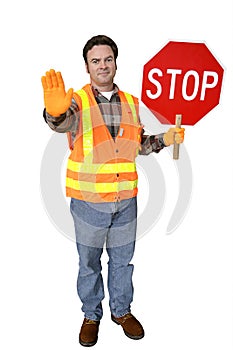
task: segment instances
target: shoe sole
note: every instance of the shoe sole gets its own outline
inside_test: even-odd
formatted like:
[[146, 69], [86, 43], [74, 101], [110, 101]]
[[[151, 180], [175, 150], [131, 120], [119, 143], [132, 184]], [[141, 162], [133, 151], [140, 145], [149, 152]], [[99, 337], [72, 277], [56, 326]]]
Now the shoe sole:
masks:
[[[124, 330], [125, 335], [131, 339], [135, 340], [139, 340], [143, 338], [144, 336], [144, 332], [142, 335], [134, 336], [126, 332], [122, 326], [123, 332]], [[111, 318], [113, 322], [117, 324], [118, 325], [120, 325], [123, 326], [113, 318]]]
[[79, 343], [83, 346], [85, 347], [89, 347], [94, 346], [97, 342], [98, 338], [96, 341], [88, 343], [86, 342], [81, 341], [81, 339], [79, 339]]

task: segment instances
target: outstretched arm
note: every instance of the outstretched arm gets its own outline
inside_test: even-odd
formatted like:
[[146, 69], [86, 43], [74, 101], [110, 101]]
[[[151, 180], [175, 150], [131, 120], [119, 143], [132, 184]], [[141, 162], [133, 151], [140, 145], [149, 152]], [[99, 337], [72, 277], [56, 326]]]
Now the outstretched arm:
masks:
[[67, 111], [71, 105], [73, 94], [73, 88], [69, 89], [67, 93], [66, 93], [64, 84], [62, 76], [60, 72], [55, 72], [54, 68], [49, 70], [51, 71], [47, 71], [45, 76], [41, 78], [44, 94], [44, 102], [46, 110], [48, 114], [54, 117], [59, 117]]
[[60, 133], [71, 132], [75, 134], [78, 128], [79, 124], [79, 109], [74, 99], [72, 100], [73, 93], [73, 89], [69, 89], [67, 93], [66, 93], [64, 84], [62, 76], [60, 72], [56, 72], [52, 69], [45, 74], [41, 79], [44, 92], [44, 98], [45, 108], [43, 114], [44, 119], [51, 129], [55, 131]]

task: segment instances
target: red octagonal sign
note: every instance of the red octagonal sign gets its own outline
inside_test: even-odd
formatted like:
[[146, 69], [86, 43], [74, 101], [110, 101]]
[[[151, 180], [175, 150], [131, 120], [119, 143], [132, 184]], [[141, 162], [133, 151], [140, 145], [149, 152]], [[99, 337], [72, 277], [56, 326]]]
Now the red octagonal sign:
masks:
[[143, 72], [142, 93], [141, 98], [143, 102], [160, 121], [162, 124], [175, 124], [175, 119], [177, 114], [182, 114], [182, 124], [189, 125], [194, 125], [219, 103], [223, 76], [223, 69], [204, 43], [180, 42], [171, 41], [166, 45], [153, 57], [145, 64]]

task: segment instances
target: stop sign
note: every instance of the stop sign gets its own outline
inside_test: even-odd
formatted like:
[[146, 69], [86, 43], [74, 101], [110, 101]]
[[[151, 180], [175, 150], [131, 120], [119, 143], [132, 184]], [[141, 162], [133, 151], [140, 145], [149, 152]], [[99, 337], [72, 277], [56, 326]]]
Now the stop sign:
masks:
[[182, 115], [182, 124], [193, 125], [202, 118], [219, 103], [223, 76], [223, 69], [204, 43], [180, 42], [170, 41], [153, 57], [144, 65], [141, 100], [163, 124], [175, 124], [175, 119], [177, 114]]

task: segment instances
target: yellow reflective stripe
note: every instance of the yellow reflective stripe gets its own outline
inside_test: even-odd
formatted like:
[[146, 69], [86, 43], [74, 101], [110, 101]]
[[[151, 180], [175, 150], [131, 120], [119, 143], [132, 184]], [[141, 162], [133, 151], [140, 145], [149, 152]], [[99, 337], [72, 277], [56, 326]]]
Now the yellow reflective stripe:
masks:
[[132, 190], [136, 188], [138, 180], [107, 183], [95, 183], [75, 180], [70, 178], [66, 178], [66, 186], [75, 190], [88, 191], [94, 193], [106, 193], [117, 192], [125, 190]]
[[114, 173], [112, 174], [118, 173], [131, 172], [135, 172], [136, 170], [136, 164], [134, 163], [117, 163], [95, 164], [91, 164], [72, 161], [71, 159], [68, 159], [67, 169], [68, 169], [75, 172], [79, 172], [93, 174], [109, 174]]
[[84, 156], [91, 155], [89, 154], [93, 155], [93, 132], [91, 116], [89, 99], [87, 94], [84, 90], [80, 90], [76, 92], [80, 97], [82, 101], [82, 112], [83, 132], [83, 148]]
[[124, 91], [124, 94], [126, 98], [130, 108], [131, 108], [132, 113], [135, 124], [138, 120], [137, 114], [136, 112], [135, 103], [134, 103], [132, 95], [128, 94], [130, 93], [125, 93]]

